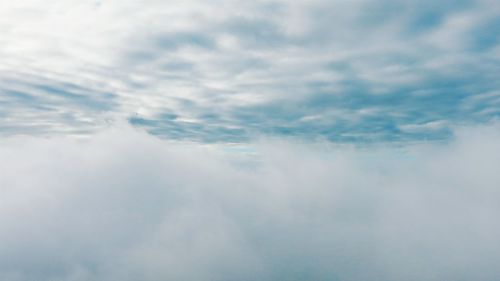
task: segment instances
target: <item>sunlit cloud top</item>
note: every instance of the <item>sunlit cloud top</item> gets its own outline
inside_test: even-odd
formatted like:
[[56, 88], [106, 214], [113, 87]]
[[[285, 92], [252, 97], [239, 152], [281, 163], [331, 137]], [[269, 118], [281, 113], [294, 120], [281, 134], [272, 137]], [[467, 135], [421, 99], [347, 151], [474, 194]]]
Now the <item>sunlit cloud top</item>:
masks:
[[452, 126], [486, 123], [500, 116], [500, 5], [495, 1], [244, 1], [127, 1], [121, 0], [97, 1], [12, 1], [0, 5], [0, 135], [18, 135], [90, 134], [123, 121], [163, 138], [201, 142], [243, 142], [262, 136], [286, 136], [342, 142], [367, 142], [444, 140], [450, 137]]

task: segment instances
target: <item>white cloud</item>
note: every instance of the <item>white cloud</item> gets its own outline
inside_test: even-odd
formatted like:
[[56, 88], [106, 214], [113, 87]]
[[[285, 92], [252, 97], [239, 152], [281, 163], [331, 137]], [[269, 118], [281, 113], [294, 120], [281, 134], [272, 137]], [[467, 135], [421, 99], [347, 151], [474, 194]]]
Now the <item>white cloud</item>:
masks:
[[[181, 120], [198, 120], [201, 115], [216, 114], [218, 118], [200, 122], [202, 126], [229, 129], [236, 128], [248, 135], [254, 133], [258, 135], [273, 130], [266, 121], [258, 120], [253, 125], [233, 114], [242, 108], [280, 103], [294, 107], [296, 103], [307, 103], [312, 96], [338, 97], [342, 102], [363, 95], [390, 94], [401, 100], [412, 99], [412, 91], [431, 90], [438, 93], [461, 92], [471, 95], [498, 90], [494, 77], [498, 76], [495, 34], [495, 21], [500, 11], [489, 1], [465, 2], [458, 6], [454, 1], [435, 3], [413, 3], [390, 1], [375, 4], [369, 1], [272, 1], [234, 2], [222, 0], [208, 2], [195, 0], [179, 2], [150, 0], [144, 1], [31, 1], [10, 1], [0, 7], [0, 57], [0, 93], [1, 113], [10, 121], [0, 123], [0, 129], [5, 134], [28, 133], [82, 133], [103, 128], [110, 120], [120, 122], [134, 116], [154, 120], [166, 112], [176, 114], [180, 120], [173, 121], [179, 130], [190, 131]], [[54, 100], [34, 86], [37, 82], [72, 93], [71, 85], [86, 90], [88, 104], [105, 104], [106, 109], [98, 112], [87, 106], [78, 106], [72, 96]], [[285, 121], [267, 114], [264, 119], [283, 123], [284, 127], [300, 127], [300, 118], [312, 115], [321, 116], [325, 125], [317, 131], [331, 131], [328, 113], [304, 106], [297, 119]], [[394, 127], [447, 119], [450, 123], [471, 121], [448, 115], [451, 108], [461, 108], [447, 102], [438, 106], [437, 115], [429, 120], [407, 120], [393, 119]], [[390, 103], [385, 104], [388, 108], [377, 116], [381, 119], [387, 114], [399, 112], [403, 115], [425, 110], [425, 106], [414, 102], [412, 107]], [[38, 104], [22, 103], [10, 91], [20, 89]], [[489, 112], [481, 121], [486, 121], [499, 112], [482, 103], [480, 111]], [[197, 140], [211, 138], [198, 131], [196, 136], [189, 134], [180, 137]], [[347, 103], [341, 104], [349, 110], [368, 105]], [[98, 97], [105, 93], [113, 96], [103, 101]], [[356, 127], [358, 135], [366, 134], [362, 128]], [[184, 107], [183, 102], [193, 103], [193, 107]], [[461, 102], [462, 95], [456, 95], [456, 102]], [[175, 135], [173, 128], [165, 134]]]
[[321, 143], [300, 144], [282, 140], [262, 141], [253, 145], [255, 152], [246, 153], [209, 146], [190, 145], [168, 142], [128, 129], [118, 129], [83, 139], [58, 137], [47, 139], [28, 137], [2, 138], [0, 145], [0, 279], [9, 281], [82, 280], [366, 280], [498, 280], [500, 222], [494, 217], [500, 210], [499, 182], [500, 130], [496, 124], [487, 127], [459, 129], [452, 143], [422, 145], [401, 148], [385, 147], [358, 148]]
[[[499, 280], [500, 225], [495, 218], [500, 211], [499, 190], [500, 129], [498, 124], [457, 129], [451, 142], [385, 147], [384, 141], [442, 139], [457, 124], [483, 123], [498, 116], [498, 63], [500, 56], [496, 31], [500, 11], [494, 0], [454, 2], [350, 1], [217, 1], [109, 0], [105, 1], [25, 0], [0, 4], [0, 272], [1, 281], [226, 280]], [[121, 125], [126, 121], [172, 140], [162, 140]], [[374, 141], [359, 148], [311, 139], [358, 143]], [[290, 139], [257, 139], [268, 136], [287, 135]], [[206, 144], [247, 141], [241, 145]], [[87, 136], [83, 138], [67, 137], [76, 134]]]

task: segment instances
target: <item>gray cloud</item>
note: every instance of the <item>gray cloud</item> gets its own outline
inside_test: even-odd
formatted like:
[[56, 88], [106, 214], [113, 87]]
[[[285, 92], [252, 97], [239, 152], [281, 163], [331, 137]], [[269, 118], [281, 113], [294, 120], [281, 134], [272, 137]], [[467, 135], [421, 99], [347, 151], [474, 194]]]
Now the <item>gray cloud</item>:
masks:
[[498, 124], [489, 126], [456, 130], [452, 143], [394, 147], [355, 148], [320, 142], [303, 144], [280, 140], [264, 140], [247, 147], [200, 146], [166, 142], [130, 129], [118, 129], [95, 135], [88, 139], [12, 137], [0, 139], [0, 239], [0, 278], [7, 281], [82, 280], [433, 280], [498, 280], [499, 274], [497, 266], [500, 253], [499, 238], [500, 225], [494, 216], [500, 211], [498, 186], [500, 172], [497, 164], [500, 153]]
[[[158, 0], [124, 1], [113, 0], [104, 2], [56, 1], [39, 6], [34, 2], [12, 3], [2, 6], [0, 26], [3, 35], [1, 40], [0, 87], [2, 102], [9, 110], [3, 110], [1, 128], [3, 134], [32, 131], [53, 133], [59, 129], [66, 133], [98, 130], [111, 121], [120, 123], [124, 120], [165, 138], [217, 142], [247, 141], [265, 135], [288, 135], [345, 142], [415, 141], [430, 139], [448, 139], [453, 125], [486, 123], [499, 117], [498, 106], [475, 97], [498, 91], [499, 47], [496, 32], [500, 12], [494, 2], [489, 0], [473, 1], [408, 2], [396, 1], [259, 1], [250, 3], [186, 1], [181, 5]], [[10, 92], [8, 82], [13, 73], [19, 73], [16, 84], [33, 85], [42, 79], [53, 97], [59, 96], [58, 102], [37, 96], [39, 88], [26, 87], [21, 95]], [[72, 92], [66, 85], [86, 90], [84, 94]], [[442, 124], [442, 130], [426, 129], [437, 122]], [[164, 120], [164, 115], [176, 115], [175, 119]], [[25, 100], [28, 96], [37, 97], [36, 101]], [[407, 128], [421, 128], [418, 133]]]
[[498, 18], [500, 6], [494, 0], [421, 2], [385, 1], [211, 1], [187, 0], [177, 4], [162, 0], [128, 1], [83, 1], [53, 0], [44, 4], [29, 0], [0, 5], [0, 217], [0, 279], [8, 281], [221, 280], [437, 280], [499, 280], [500, 226], [494, 216], [500, 211], [499, 190], [500, 129], [497, 121], [500, 111]]
[[88, 134], [101, 126], [105, 117], [101, 114], [113, 110], [117, 107], [116, 95], [90, 86], [84, 86], [67, 82], [47, 79], [41, 76], [32, 76], [24, 74], [11, 74], [2, 77], [12, 76], [0, 82], [0, 100], [2, 119], [0, 123], [0, 135], [26, 134], [30, 135], [69, 134]]

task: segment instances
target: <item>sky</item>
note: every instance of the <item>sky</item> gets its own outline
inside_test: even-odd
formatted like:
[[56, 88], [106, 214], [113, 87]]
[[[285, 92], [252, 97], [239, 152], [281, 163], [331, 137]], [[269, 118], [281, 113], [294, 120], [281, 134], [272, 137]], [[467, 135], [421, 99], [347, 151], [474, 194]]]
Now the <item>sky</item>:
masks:
[[371, 280], [375, 281], [500, 280], [500, 225], [496, 220], [500, 205], [500, 4], [496, 0], [465, 1], [341, 0], [170, 1], [165, 0], [18, 0], [0, 4], [0, 279], [8, 281], [64, 281], [165, 280], [180, 281]]

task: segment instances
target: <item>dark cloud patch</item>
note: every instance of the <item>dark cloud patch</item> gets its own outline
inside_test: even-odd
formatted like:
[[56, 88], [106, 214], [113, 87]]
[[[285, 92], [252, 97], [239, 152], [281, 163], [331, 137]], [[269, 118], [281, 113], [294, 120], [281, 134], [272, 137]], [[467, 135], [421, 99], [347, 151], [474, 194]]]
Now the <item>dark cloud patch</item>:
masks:
[[405, 31], [409, 35], [425, 35], [425, 33], [437, 28], [451, 15], [453, 15], [474, 7], [475, 5], [474, 1], [468, 0], [462, 0], [458, 1], [451, 1], [429, 2], [421, 2], [407, 3], [402, 15], [408, 19]]
[[[377, 94], [372, 92], [371, 84], [354, 79], [340, 83], [318, 82], [308, 83], [305, 88], [312, 93], [302, 98], [289, 99], [285, 98], [273, 101], [247, 106], [243, 105], [217, 110], [217, 104], [213, 108], [188, 100], [180, 100], [182, 111], [172, 111], [182, 117], [182, 112], [197, 112], [195, 123], [187, 123], [173, 118], [166, 120], [161, 116], [143, 119], [131, 119], [131, 123], [156, 134], [164, 133], [166, 137], [173, 136], [177, 139], [223, 141], [227, 140], [236, 141], [248, 140], [261, 135], [272, 136], [298, 137], [308, 139], [326, 139], [337, 142], [365, 142], [446, 140], [451, 136], [450, 126], [454, 124], [467, 124], [471, 122], [487, 122], [498, 116], [498, 111], [483, 103], [481, 108], [477, 102], [467, 105], [475, 93], [495, 89], [487, 83], [478, 86], [476, 81], [462, 80], [453, 77], [437, 76], [430, 77], [419, 85], [399, 87], [388, 93]], [[480, 116], [475, 115], [475, 111], [480, 111], [488, 108], [493, 110]], [[438, 127], [426, 127], [425, 124], [439, 124]], [[403, 128], [421, 128], [413, 131]], [[220, 137], [208, 134], [221, 133]], [[496, 99], [495, 95], [484, 99]], [[337, 88], [336, 92], [330, 91]]]
[[99, 125], [101, 121], [97, 121], [101, 115], [113, 110], [117, 107], [116, 95], [108, 92], [103, 92], [73, 84], [50, 81], [37, 82], [12, 80], [2, 83], [0, 90], [0, 103], [4, 105], [1, 110], [5, 117], [0, 125], [2, 135], [25, 134], [51, 134], [67, 130], [74, 133], [87, 133]]
[[470, 31], [469, 44], [470, 50], [474, 52], [484, 52], [498, 46], [500, 42], [500, 36], [498, 30], [500, 30], [500, 17], [493, 17], [495, 18], [488, 19], [485, 23], [481, 24], [472, 30]]
[[177, 61], [171, 61], [167, 62], [162, 66], [164, 70], [169, 71], [176, 72], [181, 71], [192, 71], [195, 66], [194, 64], [187, 61], [183, 61], [179, 60]]
[[171, 58], [172, 54], [186, 48], [196, 48], [200, 51], [212, 51], [217, 48], [217, 44], [213, 37], [213, 35], [204, 30], [171, 32], [163, 32], [154, 30], [145, 34], [139, 33], [130, 36], [129, 41], [134, 42], [126, 49], [120, 62], [125, 64], [131, 69], [136, 69], [152, 63], [160, 63], [160, 68], [169, 71], [184, 71], [193, 69], [193, 63], [179, 59]]
[[213, 118], [207, 118], [201, 120], [210, 122], [194, 122], [178, 121], [167, 118], [165, 119], [148, 119], [136, 117], [129, 118], [129, 123], [135, 126], [145, 128], [150, 133], [161, 138], [208, 143], [213, 143], [226, 142], [231, 143], [248, 141], [249, 139], [247, 133], [244, 129], [227, 127], [223, 125], [213, 121]]
[[222, 27], [224, 31], [235, 36], [235, 37], [239, 39], [243, 46], [253, 48], [259, 48], [280, 47], [293, 42], [290, 37], [289, 39], [278, 24], [265, 18], [249, 18], [242, 17], [238, 18], [235, 18], [228, 21]]
[[34, 91], [41, 91], [42, 95], [53, 96], [57, 97], [58, 102], [77, 105], [87, 110], [94, 111], [106, 111], [112, 109], [115, 105], [114, 101], [115, 95], [110, 93], [97, 92], [74, 85], [33, 85]]
[[153, 43], [159, 48], [163, 50], [173, 50], [187, 46], [192, 46], [207, 49], [212, 49], [216, 47], [214, 40], [210, 36], [203, 34], [195, 32], [179, 32], [181, 33], [165, 34], [161, 34], [153, 37]]

